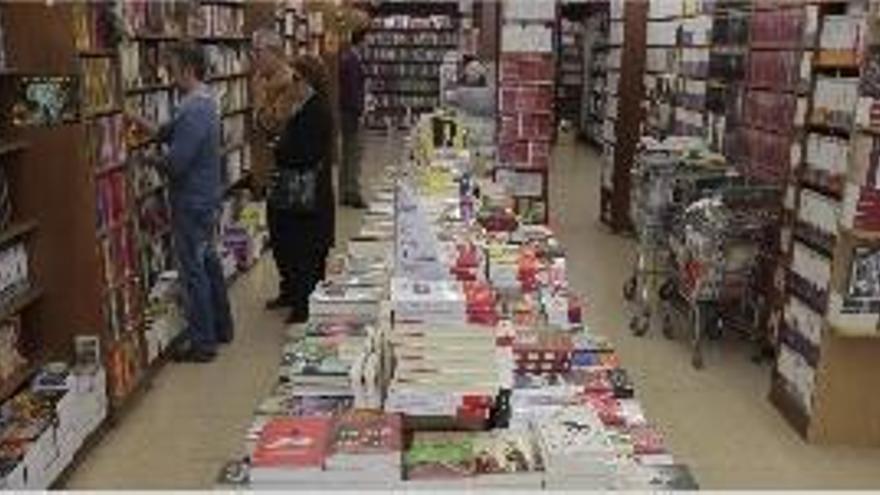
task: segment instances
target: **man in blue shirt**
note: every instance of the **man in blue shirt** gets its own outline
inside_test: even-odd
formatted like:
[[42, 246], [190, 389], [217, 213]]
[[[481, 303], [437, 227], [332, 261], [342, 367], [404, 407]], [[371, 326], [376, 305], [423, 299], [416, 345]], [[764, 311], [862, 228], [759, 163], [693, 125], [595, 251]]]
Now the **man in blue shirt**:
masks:
[[186, 341], [174, 357], [179, 361], [204, 363], [215, 359], [217, 343], [229, 343], [233, 337], [233, 325], [224, 277], [215, 244], [215, 237], [222, 194], [221, 175], [220, 116], [216, 100], [203, 81], [206, 74], [207, 60], [201, 47], [191, 43], [184, 43], [174, 47], [171, 54], [171, 71], [183, 97], [171, 120], [159, 127], [137, 116], [130, 116], [131, 120], [156, 135], [167, 147], [167, 171], [172, 217], [172, 229], [180, 279], [184, 294], [184, 303], [187, 322]]

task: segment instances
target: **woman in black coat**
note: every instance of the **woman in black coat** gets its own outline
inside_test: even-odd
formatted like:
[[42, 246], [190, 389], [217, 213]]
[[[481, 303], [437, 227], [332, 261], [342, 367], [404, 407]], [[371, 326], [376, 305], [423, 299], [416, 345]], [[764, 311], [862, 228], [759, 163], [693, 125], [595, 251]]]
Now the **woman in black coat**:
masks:
[[274, 152], [276, 167], [280, 169], [316, 170], [315, 209], [308, 213], [289, 211], [273, 206], [270, 193], [269, 213], [274, 215], [275, 239], [272, 244], [282, 281], [287, 288], [291, 313], [287, 323], [302, 323], [308, 319], [308, 298], [317, 283], [324, 278], [327, 256], [335, 241], [335, 204], [332, 177], [333, 145], [333, 120], [326, 86], [322, 86], [323, 65], [318, 58], [306, 56], [293, 61], [294, 79], [302, 95], [294, 105], [293, 114], [282, 127]]

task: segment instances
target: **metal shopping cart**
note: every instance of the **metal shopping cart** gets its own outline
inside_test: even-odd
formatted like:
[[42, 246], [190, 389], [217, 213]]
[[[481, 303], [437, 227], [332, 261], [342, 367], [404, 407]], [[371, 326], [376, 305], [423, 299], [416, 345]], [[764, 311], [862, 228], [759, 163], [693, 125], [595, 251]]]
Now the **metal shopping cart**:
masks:
[[639, 156], [631, 173], [631, 214], [637, 237], [636, 259], [633, 274], [624, 286], [624, 297], [635, 303], [636, 309], [629, 326], [637, 336], [642, 336], [654, 325], [656, 315], [660, 314], [660, 288], [672, 275], [669, 259], [669, 233], [674, 221], [689, 203], [728, 180], [728, 174], [715, 156], [706, 152], [701, 140], [694, 138], [669, 138], [661, 142], [648, 138], [642, 140]]
[[702, 368], [704, 364], [702, 345], [703, 337], [719, 338], [725, 328], [756, 329], [763, 306], [759, 273], [762, 257], [768, 251], [765, 247], [771, 235], [772, 220], [775, 214], [778, 190], [772, 187], [755, 186], [734, 182], [724, 185], [707, 197], [698, 200], [689, 205], [673, 223], [668, 242], [672, 276], [661, 286], [659, 295], [664, 307], [663, 334], [670, 338], [674, 334], [672, 314], [676, 311], [686, 316], [689, 322], [693, 367]]

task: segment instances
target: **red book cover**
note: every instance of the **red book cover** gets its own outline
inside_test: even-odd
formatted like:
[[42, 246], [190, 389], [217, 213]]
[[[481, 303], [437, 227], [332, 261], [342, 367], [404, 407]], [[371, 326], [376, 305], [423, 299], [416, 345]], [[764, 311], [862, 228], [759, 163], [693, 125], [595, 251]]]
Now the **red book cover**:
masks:
[[300, 417], [298, 418], [277, 418], [270, 421], [262, 430], [257, 446], [251, 459], [253, 467], [309, 468], [322, 467], [327, 454], [331, 423], [328, 418], [318, 417]]
[[353, 410], [343, 414], [336, 419], [331, 440], [331, 449], [333, 453], [352, 454], [366, 454], [400, 452], [402, 448], [402, 434], [403, 428], [401, 415], [367, 410]]

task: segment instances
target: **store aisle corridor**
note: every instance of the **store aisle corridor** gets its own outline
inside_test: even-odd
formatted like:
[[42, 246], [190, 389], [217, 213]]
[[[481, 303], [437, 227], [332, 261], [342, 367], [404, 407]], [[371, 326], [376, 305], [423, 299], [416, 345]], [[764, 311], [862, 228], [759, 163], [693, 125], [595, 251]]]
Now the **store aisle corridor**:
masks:
[[[688, 350], [682, 341], [667, 341], [657, 333], [638, 340], [627, 332], [628, 319], [620, 289], [631, 268], [632, 252], [630, 240], [609, 234], [598, 222], [599, 156], [581, 145], [563, 145], [557, 149], [551, 191], [552, 222], [567, 250], [571, 283], [588, 298], [588, 324], [612, 338], [633, 378], [649, 418], [662, 428], [674, 455], [691, 466], [703, 488], [867, 488], [880, 486], [880, 451], [807, 446], [766, 401], [768, 368], [751, 364], [747, 346], [734, 342], [712, 343], [706, 353], [707, 368], [699, 373], [691, 369]], [[274, 292], [275, 274], [270, 260], [265, 260], [232, 287], [231, 293], [237, 324], [237, 341], [209, 366], [170, 365], [159, 373], [151, 389], [88, 456], [66, 485], [71, 489], [108, 489], [211, 488], [222, 465], [240, 450], [243, 436], [255, 407], [271, 386], [277, 367], [284, 330], [283, 315], [265, 312], [262, 302]], [[367, 144], [365, 176], [369, 176], [397, 157], [401, 149], [397, 139], [373, 136]], [[340, 240], [355, 232], [360, 216], [351, 210], [340, 210]]]

